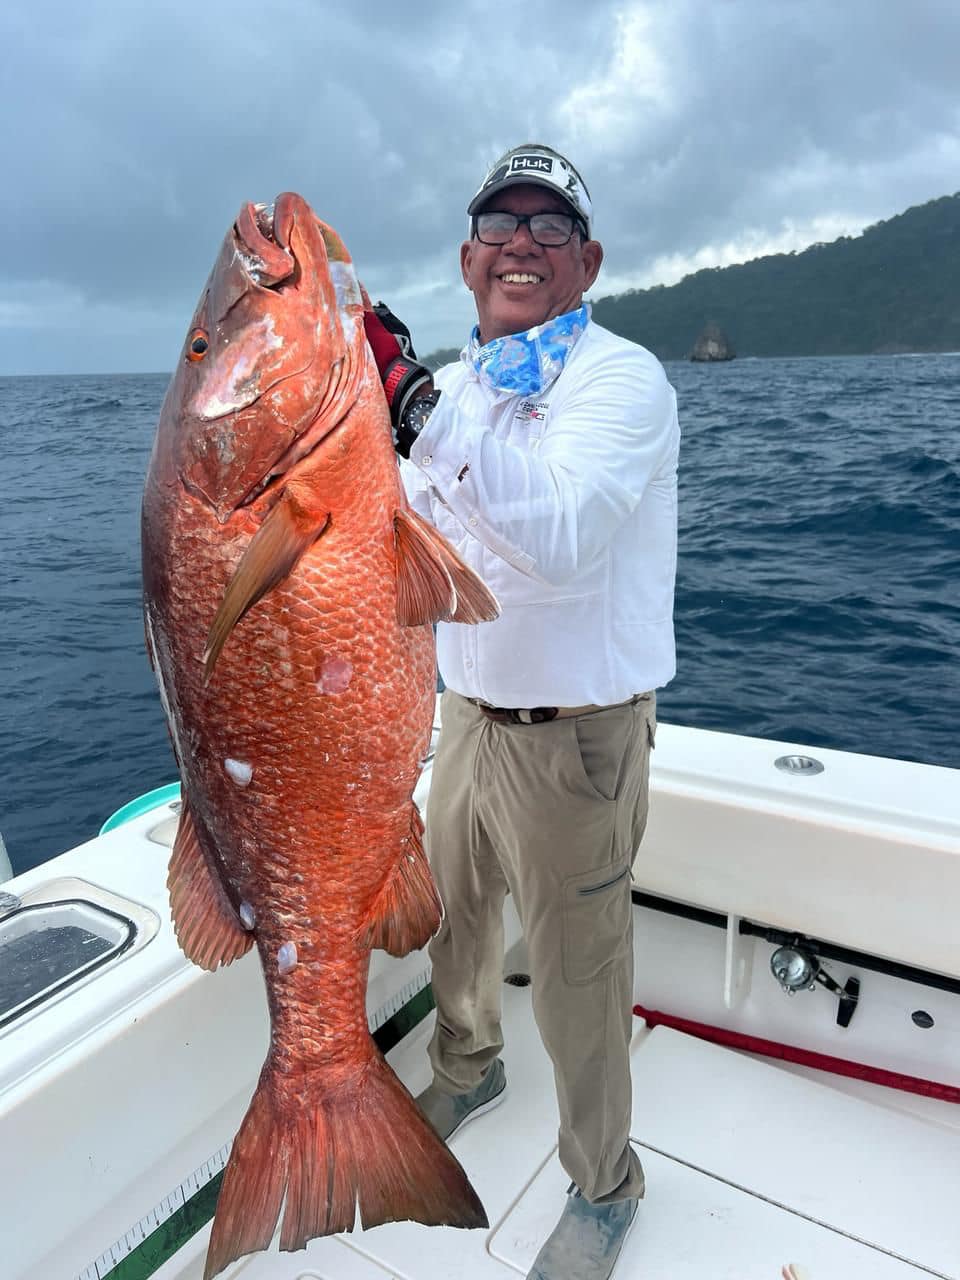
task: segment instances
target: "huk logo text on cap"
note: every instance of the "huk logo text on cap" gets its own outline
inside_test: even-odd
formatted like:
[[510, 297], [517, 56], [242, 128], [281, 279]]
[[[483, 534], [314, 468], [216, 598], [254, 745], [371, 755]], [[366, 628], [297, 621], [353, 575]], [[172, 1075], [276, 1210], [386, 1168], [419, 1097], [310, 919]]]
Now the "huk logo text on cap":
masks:
[[511, 172], [524, 171], [534, 171], [551, 174], [553, 166], [553, 160], [548, 157], [528, 155], [523, 155], [512, 158], [511, 166]]

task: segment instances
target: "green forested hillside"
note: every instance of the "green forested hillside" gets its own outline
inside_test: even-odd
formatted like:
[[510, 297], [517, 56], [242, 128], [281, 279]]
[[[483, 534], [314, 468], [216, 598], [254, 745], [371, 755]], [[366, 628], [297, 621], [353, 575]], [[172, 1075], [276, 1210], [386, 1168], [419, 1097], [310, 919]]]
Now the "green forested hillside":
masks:
[[866, 229], [861, 236], [813, 246], [799, 253], [773, 255], [732, 267], [701, 270], [670, 287], [660, 286], [597, 300], [592, 311], [595, 321], [647, 347], [662, 359], [687, 357], [705, 323], [714, 322], [727, 334], [740, 356], [853, 354], [960, 349], [960, 193], [933, 200]]

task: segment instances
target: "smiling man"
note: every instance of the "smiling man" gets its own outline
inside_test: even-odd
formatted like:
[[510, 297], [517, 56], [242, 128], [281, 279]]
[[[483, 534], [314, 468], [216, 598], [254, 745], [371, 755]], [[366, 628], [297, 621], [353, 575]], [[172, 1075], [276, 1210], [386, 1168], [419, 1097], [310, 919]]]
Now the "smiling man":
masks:
[[655, 732], [655, 691], [674, 675], [673, 596], [676, 558], [678, 429], [675, 395], [654, 355], [592, 323], [583, 295], [596, 279], [604, 253], [592, 234], [592, 205], [586, 185], [570, 161], [544, 145], [528, 144], [506, 153], [487, 175], [468, 207], [471, 234], [459, 252], [463, 279], [474, 295], [479, 320], [458, 361], [432, 376], [414, 357], [405, 328], [381, 305], [366, 314], [367, 331], [384, 382], [410, 500], [453, 544], [498, 596], [503, 614], [481, 628], [440, 623], [437, 660], [446, 687], [427, 813], [427, 848], [446, 912], [430, 951], [438, 1019], [429, 1051], [435, 1080], [418, 1101], [443, 1138], [503, 1100], [506, 1084], [500, 1018], [504, 894], [513, 894], [528, 947], [534, 1018], [554, 1068], [559, 1115], [559, 1158], [572, 1183], [558, 1224], [539, 1253], [527, 1280], [608, 1280], [645, 1189], [641, 1165], [629, 1142], [633, 966], [630, 868], [646, 824], [649, 760]]
[[604, 255], [598, 242], [587, 238], [587, 222], [558, 191], [527, 183], [502, 187], [494, 197], [481, 192], [470, 208], [477, 204], [472, 238], [461, 246], [461, 268], [465, 284], [474, 294], [479, 320], [479, 338], [481, 343], [535, 327], [580, 307], [583, 295], [596, 279]]

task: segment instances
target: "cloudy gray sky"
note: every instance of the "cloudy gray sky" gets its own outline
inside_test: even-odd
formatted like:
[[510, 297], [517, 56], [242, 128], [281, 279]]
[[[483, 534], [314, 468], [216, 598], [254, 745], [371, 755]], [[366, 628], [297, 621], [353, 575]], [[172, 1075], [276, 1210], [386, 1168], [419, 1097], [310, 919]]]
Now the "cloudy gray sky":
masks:
[[592, 296], [678, 279], [688, 271], [835, 238], [960, 187], [960, 5], [954, 0], [598, 0], [519, 4], [302, 0], [83, 0], [29, 0], [0, 10], [0, 59], [3, 102], [0, 161], [7, 225], [0, 252], [0, 374], [169, 370], [225, 230], [244, 200], [270, 201], [283, 189], [299, 190], [343, 236], [369, 289], [408, 321], [420, 352], [461, 343], [473, 318], [456, 262], [467, 204], [489, 163], [506, 147], [535, 138], [569, 153], [591, 187], [606, 262]]

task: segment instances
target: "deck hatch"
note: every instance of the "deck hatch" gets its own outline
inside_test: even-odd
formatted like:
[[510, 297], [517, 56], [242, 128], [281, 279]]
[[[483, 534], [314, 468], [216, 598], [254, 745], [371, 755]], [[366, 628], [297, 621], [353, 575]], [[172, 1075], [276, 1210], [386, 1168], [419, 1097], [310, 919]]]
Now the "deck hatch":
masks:
[[137, 937], [137, 927], [131, 919], [86, 900], [72, 899], [25, 906], [0, 920], [0, 1029], [88, 975], [128, 949]]

